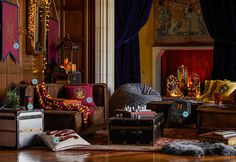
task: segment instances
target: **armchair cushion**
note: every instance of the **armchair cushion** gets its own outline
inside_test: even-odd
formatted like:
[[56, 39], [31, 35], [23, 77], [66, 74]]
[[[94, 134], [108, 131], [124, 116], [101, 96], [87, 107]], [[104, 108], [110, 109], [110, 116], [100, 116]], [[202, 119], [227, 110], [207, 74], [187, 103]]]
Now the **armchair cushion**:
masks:
[[71, 86], [73, 85], [68, 86], [64, 86], [63, 89], [63, 94], [64, 98], [75, 100], [77, 100], [81, 101], [81, 104], [84, 105], [94, 107], [96, 106], [94, 102], [93, 93], [93, 85], [91, 84], [83, 84], [85, 85], [81, 85]]

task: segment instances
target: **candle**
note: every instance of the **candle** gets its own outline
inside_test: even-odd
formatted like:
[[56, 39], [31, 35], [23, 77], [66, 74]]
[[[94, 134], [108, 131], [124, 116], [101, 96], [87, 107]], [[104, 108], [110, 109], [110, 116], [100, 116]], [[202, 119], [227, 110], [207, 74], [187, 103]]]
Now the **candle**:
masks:
[[72, 64], [72, 72], [75, 72], [76, 70], [76, 64]]

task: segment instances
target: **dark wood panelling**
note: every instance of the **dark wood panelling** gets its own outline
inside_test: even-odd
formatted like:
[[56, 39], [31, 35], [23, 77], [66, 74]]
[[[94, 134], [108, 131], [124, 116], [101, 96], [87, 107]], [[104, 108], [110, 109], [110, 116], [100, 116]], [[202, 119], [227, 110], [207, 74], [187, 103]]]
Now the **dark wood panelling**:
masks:
[[65, 32], [70, 34], [70, 36], [73, 41], [82, 40], [84, 39], [84, 22], [83, 24], [84, 16], [83, 11], [66, 11], [65, 14], [65, 18], [66, 16], [65, 22], [66, 26], [65, 27]]
[[[82, 75], [82, 82], [94, 82], [94, 53], [95, 48], [94, 39], [94, 24], [95, 20], [94, 18], [95, 0], [55, 0], [56, 6], [51, 5], [50, 11], [50, 16], [57, 19], [57, 14], [60, 21], [60, 39], [62, 40], [64, 36], [68, 33], [70, 34], [72, 40], [80, 45], [80, 51], [78, 59], [78, 68]], [[0, 80], [1, 84], [0, 89], [0, 104], [1, 106], [3, 96], [4, 96], [6, 88], [8, 87], [9, 83], [13, 81], [17, 82], [21, 80], [31, 80], [32, 78], [36, 78], [40, 80], [44, 79], [42, 71], [44, 68], [42, 55], [36, 56], [30, 55], [26, 55], [26, 6], [26, 0], [7, 0], [16, 4], [19, 3], [19, 11], [18, 9], [19, 19], [18, 23], [19, 29], [19, 36], [18, 36], [20, 47], [19, 51], [20, 55], [20, 63], [15, 63], [10, 56], [5, 62], [0, 61]], [[33, 68], [37, 68], [38, 72], [33, 74]], [[86, 46], [86, 42], [88, 42]]]
[[95, 82], [95, 0], [90, 0], [87, 2], [88, 8], [88, 21], [88, 39], [88, 66], [89, 64], [87, 71], [88, 69], [88, 82], [93, 83]]
[[74, 10], [78, 11], [79, 10], [84, 10], [84, 0], [66, 0], [65, 7], [64, 5], [64, 10]]

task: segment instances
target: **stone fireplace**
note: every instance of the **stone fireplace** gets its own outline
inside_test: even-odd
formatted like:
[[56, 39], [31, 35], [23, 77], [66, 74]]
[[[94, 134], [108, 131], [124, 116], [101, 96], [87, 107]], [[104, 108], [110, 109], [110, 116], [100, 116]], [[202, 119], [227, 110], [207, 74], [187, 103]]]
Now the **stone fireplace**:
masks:
[[[171, 47], [153, 47], [152, 50], [152, 87], [158, 91], [163, 96], [165, 95], [165, 91], [166, 83], [165, 81], [168, 76], [172, 71], [173, 74], [173, 69], [182, 64], [188, 64], [190, 67], [192, 71], [198, 71], [203, 77], [201, 78], [202, 82], [205, 79], [210, 79], [210, 78], [212, 67], [208, 65], [207, 68], [205, 64], [212, 64], [213, 48], [212, 46], [173, 46]], [[168, 60], [166, 56], [166, 55], [167, 53], [168, 55]], [[178, 57], [178, 50], [180, 54], [179, 55]], [[196, 59], [196, 63], [195, 65], [194, 64]], [[170, 58], [173, 56], [175, 58]], [[199, 64], [199, 66], [196, 65], [197, 64]], [[192, 67], [191, 67], [193, 64], [194, 66]], [[171, 66], [171, 68], [169, 67], [167, 66]], [[163, 59], [164, 54], [165, 56]], [[167, 62], [162, 62], [165, 61]]]

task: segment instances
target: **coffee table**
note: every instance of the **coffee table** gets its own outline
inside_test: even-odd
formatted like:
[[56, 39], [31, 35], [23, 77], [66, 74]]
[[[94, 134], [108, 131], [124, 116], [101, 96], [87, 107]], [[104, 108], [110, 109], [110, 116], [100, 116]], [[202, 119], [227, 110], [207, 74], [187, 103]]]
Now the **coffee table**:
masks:
[[225, 107], [220, 107], [217, 105], [205, 106], [203, 105], [198, 107], [197, 110], [198, 117], [197, 120], [197, 126], [199, 130], [199, 132], [204, 132], [213, 130], [224, 129], [236, 129], [236, 105], [232, 105], [225, 105]]
[[112, 117], [108, 119], [108, 126], [109, 140], [109, 144], [127, 144], [146, 145], [154, 145], [157, 138], [158, 138], [162, 137], [164, 133], [163, 130], [163, 114], [161, 113], [157, 113], [154, 117], [134, 118], [132, 118]]

